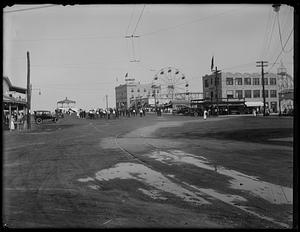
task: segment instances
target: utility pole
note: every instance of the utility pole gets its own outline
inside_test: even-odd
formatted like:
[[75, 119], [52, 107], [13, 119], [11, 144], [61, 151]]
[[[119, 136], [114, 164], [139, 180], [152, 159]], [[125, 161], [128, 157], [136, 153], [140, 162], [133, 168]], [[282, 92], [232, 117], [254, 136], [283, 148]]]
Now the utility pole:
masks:
[[106, 99], [106, 109], [108, 109], [108, 95], [107, 94], [105, 95]]
[[217, 117], [219, 114], [219, 104], [218, 97], [219, 99], [218, 92], [218, 86], [219, 84], [218, 75], [221, 71], [222, 70], [218, 70], [216, 66], [215, 68], [215, 76], [216, 74], [215, 79], [216, 92], [216, 96], [217, 110]]
[[134, 38], [139, 38], [140, 36], [135, 35], [131, 34], [133, 35], [129, 35], [125, 36], [125, 38], [129, 39], [127, 38], [131, 39], [133, 52], [133, 60], [129, 61], [132, 62], [141, 62], [135, 58], [135, 53], [134, 42]]
[[267, 62], [268, 63], [267, 61], [258, 61], [255, 63], [257, 63], [256, 67], [261, 67], [262, 84], [262, 88], [263, 104], [263, 116], [266, 116], [266, 104], [265, 99], [266, 101], [265, 96], [265, 87], [264, 78], [264, 74], [267, 74], [265, 73], [264, 72], [264, 67], [267, 67], [268, 66]]
[[27, 50], [27, 129], [31, 129], [31, 117], [30, 112], [31, 114], [30, 110], [31, 106], [31, 92], [30, 75], [30, 60], [29, 53]]

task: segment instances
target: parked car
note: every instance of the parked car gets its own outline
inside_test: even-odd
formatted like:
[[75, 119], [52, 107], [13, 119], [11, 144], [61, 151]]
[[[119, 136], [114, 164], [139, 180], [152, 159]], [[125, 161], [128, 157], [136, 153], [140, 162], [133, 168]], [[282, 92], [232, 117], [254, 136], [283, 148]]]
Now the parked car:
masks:
[[57, 115], [51, 113], [51, 111], [41, 110], [37, 110], [39, 111], [34, 111], [34, 119], [37, 124], [40, 124], [44, 121], [50, 121], [57, 122], [58, 119]]
[[203, 115], [203, 110], [199, 108], [188, 107], [185, 107], [181, 108], [173, 112], [173, 114], [181, 114], [187, 116], [195, 116], [195, 117]]

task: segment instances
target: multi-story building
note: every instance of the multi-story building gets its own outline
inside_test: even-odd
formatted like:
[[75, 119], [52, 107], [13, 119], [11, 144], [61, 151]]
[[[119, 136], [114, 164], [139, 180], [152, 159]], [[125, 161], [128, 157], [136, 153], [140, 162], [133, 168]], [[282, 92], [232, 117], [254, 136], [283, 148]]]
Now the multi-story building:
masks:
[[[224, 101], [224, 99], [244, 99], [246, 104], [253, 106], [262, 106], [263, 103], [262, 82], [261, 74], [257, 73], [241, 73], [221, 72], [217, 74], [217, 79], [215, 73], [208, 75], [203, 76], [203, 95], [204, 99], [209, 100], [213, 102]], [[271, 73], [264, 75], [265, 99], [266, 104], [266, 108], [269, 108], [273, 112], [277, 112], [279, 107], [278, 84], [278, 75]]]
[[153, 98], [152, 97], [152, 84], [142, 84], [139, 82], [135, 82], [133, 78], [132, 81], [125, 81], [127, 82], [116, 87], [115, 88], [116, 104], [116, 108], [122, 108], [126, 109], [130, 107], [135, 103], [139, 102], [141, 104], [149, 104], [149, 99]]

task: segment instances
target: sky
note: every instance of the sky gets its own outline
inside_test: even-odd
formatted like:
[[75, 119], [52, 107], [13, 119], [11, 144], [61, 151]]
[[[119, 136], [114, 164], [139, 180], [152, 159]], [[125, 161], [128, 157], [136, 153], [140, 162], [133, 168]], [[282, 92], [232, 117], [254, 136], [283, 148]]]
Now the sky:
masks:
[[[110, 107], [115, 107], [115, 87], [125, 82], [125, 75], [143, 83], [151, 83], [159, 70], [168, 67], [176, 68], [184, 74], [189, 84], [189, 92], [202, 92], [202, 75], [211, 74], [211, 61], [213, 55], [215, 67], [225, 72], [261, 72], [260, 68], [256, 67], [256, 61], [264, 60], [270, 62], [265, 71], [276, 73], [277, 68], [282, 60], [289, 74], [293, 76], [293, 57], [294, 47], [293, 18], [294, 10], [291, 6], [281, 5], [280, 10], [276, 13], [270, 4], [165, 4], [81, 5], [67, 6], [46, 4], [44, 5], [16, 5], [3, 8], [3, 75], [8, 77], [14, 86], [26, 87], [27, 69], [27, 63], [26, 52], [30, 53], [30, 75], [32, 86], [32, 110], [44, 109], [54, 111], [57, 105], [57, 101], [67, 98], [76, 101], [76, 107], [88, 110], [95, 108], [105, 108], [105, 95], [108, 95], [108, 102]], [[138, 36], [133, 38], [124, 38], [131, 35]], [[139, 60], [139, 62], [130, 62], [134, 60]]]

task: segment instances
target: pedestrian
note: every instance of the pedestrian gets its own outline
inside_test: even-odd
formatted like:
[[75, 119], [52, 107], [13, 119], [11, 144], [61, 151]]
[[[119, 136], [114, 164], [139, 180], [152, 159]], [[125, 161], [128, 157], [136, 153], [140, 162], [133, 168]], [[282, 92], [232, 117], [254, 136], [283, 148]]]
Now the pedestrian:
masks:
[[136, 112], [134, 108], [133, 111], [132, 111], [134, 116], [136, 116]]
[[204, 120], [206, 120], [207, 116], [207, 112], [205, 108], [203, 115]]
[[144, 116], [143, 115], [143, 111], [141, 107], [140, 109], [140, 117]]
[[116, 117], [116, 112], [114, 108], [112, 111], [112, 115], [115, 120]]
[[11, 117], [10, 129], [11, 131], [15, 129], [14, 120], [15, 122], [14, 117]]
[[256, 117], [256, 109], [253, 109], [253, 116]]
[[145, 112], [146, 112], [144, 108], [142, 109], [143, 113], [143, 116], [145, 116]]

